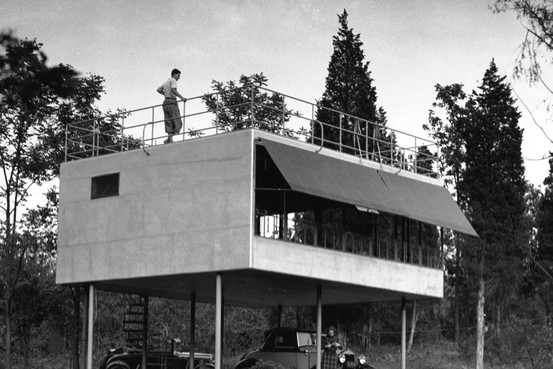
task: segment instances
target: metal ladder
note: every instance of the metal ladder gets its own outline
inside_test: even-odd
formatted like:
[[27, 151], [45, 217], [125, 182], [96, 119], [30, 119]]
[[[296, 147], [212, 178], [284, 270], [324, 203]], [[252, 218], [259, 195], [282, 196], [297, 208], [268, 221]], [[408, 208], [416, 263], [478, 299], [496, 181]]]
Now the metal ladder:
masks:
[[123, 321], [123, 332], [126, 333], [126, 345], [139, 348], [143, 346], [143, 334], [145, 326], [147, 323], [147, 310], [146, 301], [143, 297], [139, 297], [139, 301], [128, 303], [127, 310], [124, 314]]

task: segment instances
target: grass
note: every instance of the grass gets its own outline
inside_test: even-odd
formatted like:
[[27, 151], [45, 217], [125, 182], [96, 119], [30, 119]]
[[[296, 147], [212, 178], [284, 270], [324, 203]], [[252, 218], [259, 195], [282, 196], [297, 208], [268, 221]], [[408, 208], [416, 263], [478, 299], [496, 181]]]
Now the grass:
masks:
[[[474, 355], [468, 355], [461, 352], [455, 343], [445, 341], [438, 343], [427, 343], [419, 345], [413, 347], [406, 359], [406, 367], [409, 369], [471, 369], [475, 367], [475, 360]], [[382, 346], [378, 347], [373, 347], [368, 355], [368, 363], [377, 369], [397, 369], [401, 368], [401, 356], [400, 347], [396, 346]], [[487, 369], [522, 369], [530, 367], [519, 363], [514, 363], [506, 365], [496, 365], [486, 362], [484, 366]]]
[[[438, 343], [434, 342], [415, 345], [407, 357], [407, 361], [406, 365], [408, 369], [471, 369], [475, 367], [475, 362], [474, 355], [462, 353], [455, 343], [444, 340]], [[396, 345], [388, 346], [372, 346], [367, 355], [367, 363], [377, 369], [401, 369], [401, 356], [400, 347]], [[38, 358], [33, 358], [30, 363], [29, 367], [24, 368], [21, 362], [15, 361], [13, 369], [60, 369], [69, 367], [70, 359], [67, 354], [57, 356]], [[529, 363], [494, 364], [489, 361], [485, 363], [485, 369], [521, 369], [532, 368]], [[232, 357], [224, 357], [223, 362], [223, 369], [234, 369], [234, 367], [242, 355], [237, 355]], [[1, 362], [0, 363], [0, 369], [4, 368]], [[93, 368], [97, 368], [96, 364]]]

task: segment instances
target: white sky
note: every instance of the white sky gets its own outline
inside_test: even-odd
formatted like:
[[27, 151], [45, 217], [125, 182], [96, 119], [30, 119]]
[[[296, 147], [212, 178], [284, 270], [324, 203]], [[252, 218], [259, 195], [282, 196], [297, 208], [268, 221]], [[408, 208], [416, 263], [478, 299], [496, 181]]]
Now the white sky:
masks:
[[[525, 82], [511, 79], [513, 66], [524, 32], [514, 13], [493, 14], [489, 7], [491, 0], [384, 0], [293, 0], [279, 1], [195, 0], [133, 1], [111, 0], [79, 1], [63, 0], [3, 0], [0, 4], [0, 26], [13, 29], [17, 37], [35, 38], [41, 42], [51, 64], [67, 63], [84, 73], [101, 74], [106, 80], [106, 93], [99, 105], [102, 110], [124, 108], [129, 110], [161, 103], [161, 97], [155, 91], [175, 67], [184, 72], [178, 88], [186, 97], [198, 96], [210, 91], [211, 80], [237, 80], [241, 74], [264, 73], [269, 79], [268, 88], [312, 102], [323, 95], [332, 48], [332, 38], [338, 31], [337, 15], [345, 8], [349, 14], [349, 26], [359, 33], [378, 95], [378, 104], [388, 112], [388, 127], [425, 137], [421, 127], [427, 121], [428, 111], [435, 100], [434, 84], [463, 83], [468, 93], [478, 85], [493, 57], [502, 75], [507, 75], [513, 86], [541, 124], [545, 124], [546, 113], [541, 101], [548, 96], [544, 89], [527, 87]], [[526, 110], [521, 106], [521, 125], [524, 129], [523, 157], [533, 159], [544, 157], [553, 147], [531, 120]], [[525, 161], [528, 179], [540, 185], [548, 172], [548, 161]], [[549, 135], [553, 137], [553, 122], [545, 125]]]

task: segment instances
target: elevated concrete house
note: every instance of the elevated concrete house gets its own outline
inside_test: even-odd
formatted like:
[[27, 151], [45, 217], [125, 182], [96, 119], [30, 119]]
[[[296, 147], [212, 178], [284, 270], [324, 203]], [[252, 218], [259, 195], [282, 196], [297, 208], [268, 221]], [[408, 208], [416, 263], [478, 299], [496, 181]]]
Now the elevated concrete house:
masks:
[[[436, 175], [436, 158], [431, 155], [421, 158], [419, 147], [431, 145], [426, 140], [404, 135], [419, 144], [396, 147], [383, 154], [375, 129], [368, 129], [370, 123], [340, 112], [340, 120], [354, 122], [340, 130], [339, 139], [332, 142], [297, 129], [298, 125], [324, 127], [326, 123], [299, 115], [282, 117], [284, 126], [267, 133], [255, 118], [254, 103], [247, 120], [252, 128], [229, 132], [229, 126], [218, 126], [217, 111], [203, 116], [205, 135], [185, 133], [181, 141], [165, 145], [155, 145], [162, 141], [161, 128], [163, 124], [159, 106], [150, 108], [152, 117], [129, 126], [129, 116], [120, 131], [102, 132], [102, 120], [84, 122], [68, 127], [67, 160], [61, 167], [57, 284], [88, 286], [92, 301], [95, 289], [216, 303], [216, 369], [221, 367], [221, 316], [223, 304], [250, 307], [318, 305], [317, 328], [321, 332], [321, 304], [330, 304], [393, 300], [401, 301], [443, 297], [443, 283], [441, 233], [448, 229], [476, 236], [475, 232]], [[201, 113], [190, 112], [195, 99], [186, 102], [185, 127]], [[92, 322], [89, 326], [89, 369], [92, 349]], [[290, 102], [299, 101], [279, 93]]]

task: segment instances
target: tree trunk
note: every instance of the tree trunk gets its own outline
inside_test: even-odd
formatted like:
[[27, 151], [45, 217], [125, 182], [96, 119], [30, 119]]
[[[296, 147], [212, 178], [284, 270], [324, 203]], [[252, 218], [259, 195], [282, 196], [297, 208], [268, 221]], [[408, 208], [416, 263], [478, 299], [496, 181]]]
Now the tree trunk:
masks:
[[10, 313], [11, 307], [10, 300], [9, 296], [5, 296], [5, 321], [6, 325], [5, 336], [5, 352], [4, 363], [5, 369], [11, 369], [11, 315], [11, 311]]
[[477, 324], [476, 331], [477, 339], [476, 362], [476, 369], [484, 369], [484, 333], [484, 317], [485, 295], [485, 284], [483, 275], [481, 272], [479, 279], [478, 295], [477, 310]]
[[366, 352], [368, 351], [368, 329], [368, 325], [366, 321], [364, 323], [363, 321], [362, 334], [362, 343], [363, 351]]
[[460, 287], [459, 289], [460, 279], [460, 251], [458, 246], [456, 244], [456, 257], [455, 278], [454, 301], [454, 312], [455, 316], [454, 320], [455, 332], [455, 342], [458, 346], [460, 342], [460, 326], [459, 317], [460, 313], [459, 300]]
[[21, 340], [22, 347], [23, 365], [24, 368], [28, 368], [30, 367], [29, 363], [30, 353], [30, 332], [28, 336]]
[[409, 340], [407, 350], [408, 354], [411, 350], [413, 343], [415, 333], [416, 325], [418, 320], [417, 301], [418, 300], [414, 300], [413, 307], [412, 319], [411, 324], [411, 328]]
[[502, 335], [502, 331], [501, 327], [502, 321], [502, 311], [501, 306], [497, 306], [496, 313], [496, 327], [495, 331], [496, 335], [496, 338], [499, 339], [499, 342], [502, 343], [501, 337]]

